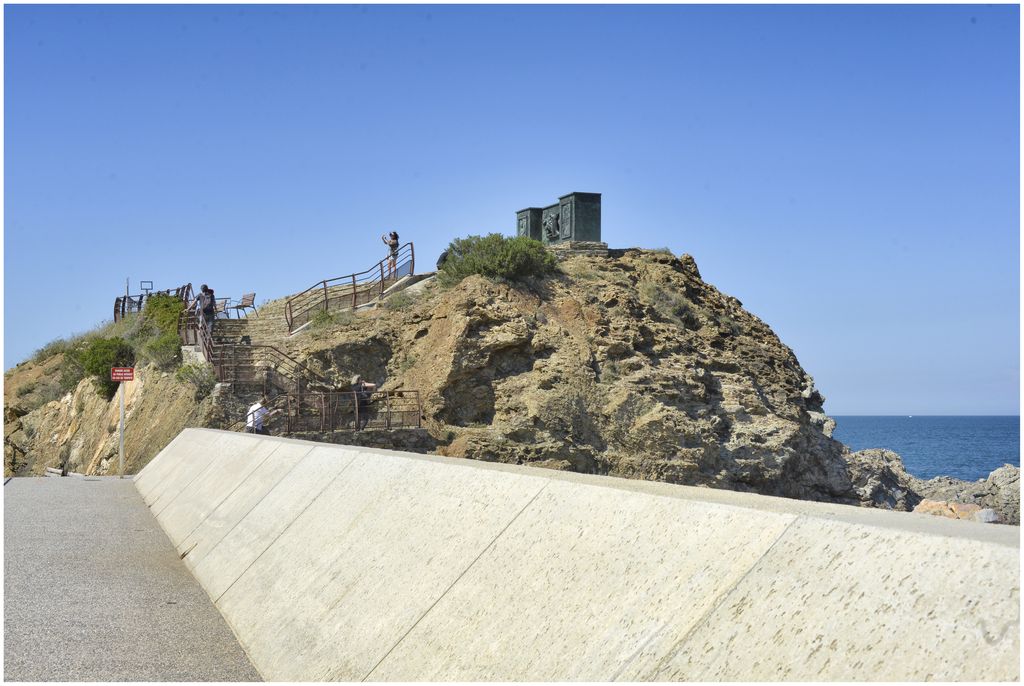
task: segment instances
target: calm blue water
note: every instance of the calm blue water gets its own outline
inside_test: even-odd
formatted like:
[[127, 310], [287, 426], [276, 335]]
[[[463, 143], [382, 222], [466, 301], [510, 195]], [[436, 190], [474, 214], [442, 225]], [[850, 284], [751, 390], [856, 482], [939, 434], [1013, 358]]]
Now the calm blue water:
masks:
[[837, 424], [833, 437], [856, 451], [869, 448], [885, 448], [900, 454], [909, 473], [924, 480], [939, 475], [945, 475], [971, 481], [984, 478], [993, 470], [1007, 463], [1020, 467], [1020, 416], [843, 416], [834, 418]]

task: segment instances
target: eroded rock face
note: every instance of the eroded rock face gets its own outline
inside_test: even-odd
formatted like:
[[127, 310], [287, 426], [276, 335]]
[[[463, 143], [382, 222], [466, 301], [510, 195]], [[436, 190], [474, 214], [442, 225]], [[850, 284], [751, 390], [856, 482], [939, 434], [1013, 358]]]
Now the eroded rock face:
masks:
[[1007, 464], [992, 472], [986, 479], [972, 482], [941, 476], [926, 481], [915, 479], [914, 487], [917, 492], [929, 499], [954, 504], [974, 505], [981, 510], [992, 509], [1004, 523], [1020, 525], [1020, 468]]
[[[561, 264], [566, 274], [517, 288], [473, 276], [447, 291], [427, 287], [411, 309], [360, 315], [361, 322], [326, 338], [296, 336], [296, 355], [319, 362], [339, 379], [358, 372], [388, 388], [420, 389], [429, 431], [442, 444], [437, 450], [454, 456], [724, 488], [813, 500], [859, 504], [844, 458], [845, 448], [831, 438], [832, 421], [822, 412], [824, 400], [793, 354], [762, 321], [743, 309], [741, 303], [702, 281], [692, 257], [628, 249], [613, 257], [573, 257]], [[367, 340], [376, 340], [374, 351], [390, 351], [384, 373], [374, 378], [359, 366], [359, 358], [335, 354]], [[380, 355], [366, 355], [367, 368], [380, 368]]]
[[899, 455], [892, 451], [881, 449], [870, 449], [851, 453], [847, 457], [852, 481], [863, 505], [888, 509], [906, 511], [913, 510], [923, 499], [914, 489], [915, 478], [908, 474]]
[[[436, 452], [453, 456], [900, 510], [912, 510], [925, 499], [992, 509], [1003, 521], [1019, 523], [1019, 470], [1008, 465], [973, 485], [944, 477], [923, 482], [907, 474], [898, 455], [882, 450], [852, 452], [831, 437], [835, 424], [824, 412], [825, 400], [794, 355], [762, 321], [744, 309], [740, 301], [703, 282], [692, 256], [622, 249], [607, 256], [576, 256], [562, 261], [559, 275], [516, 287], [473, 276], [446, 291], [426, 280], [411, 288], [403, 299], [347, 315], [333, 325], [264, 341], [252, 329], [253, 343], [272, 343], [337, 386], [345, 389], [355, 373], [387, 390], [419, 390], [428, 437], [391, 447]], [[105, 474], [116, 468], [116, 404], [103, 401], [85, 381], [75, 392], [32, 411], [20, 411], [17, 391], [5, 398], [5, 458], [9, 472], [38, 473], [67, 459], [73, 470]], [[142, 371], [129, 392], [128, 471], [138, 470], [185, 426], [229, 427], [239, 422], [253, 398], [218, 394], [197, 405], [188, 389], [162, 373]], [[29, 363], [8, 386], [38, 382]], [[280, 301], [262, 309], [260, 323], [284, 308]]]
[[927, 480], [921, 480], [907, 473], [899, 455], [889, 450], [871, 449], [848, 454], [847, 459], [850, 466], [850, 475], [863, 505], [923, 513], [976, 521], [1019, 524], [1020, 491], [1019, 484], [1019, 468], [1007, 464], [994, 471], [985, 479], [973, 482], [942, 476]]
[[947, 518], [968, 520], [986, 523], [999, 523], [1003, 520], [993, 509], [989, 508], [984, 509], [974, 504], [964, 504], [956, 502], [947, 502], [924, 499], [913, 509], [915, 513], [946, 517]]
[[[88, 474], [117, 474], [118, 464], [120, 406], [118, 397], [108, 401], [96, 394], [92, 381], [86, 378], [73, 391], [5, 423], [5, 475], [23, 475], [43, 474], [46, 467], [60, 468], [65, 462], [70, 471]], [[191, 397], [191, 390], [174, 380], [173, 375], [147, 367], [139, 367], [136, 373], [136, 380], [126, 386], [126, 400], [125, 473], [136, 473], [185, 427], [205, 425], [210, 403], [197, 404]]]

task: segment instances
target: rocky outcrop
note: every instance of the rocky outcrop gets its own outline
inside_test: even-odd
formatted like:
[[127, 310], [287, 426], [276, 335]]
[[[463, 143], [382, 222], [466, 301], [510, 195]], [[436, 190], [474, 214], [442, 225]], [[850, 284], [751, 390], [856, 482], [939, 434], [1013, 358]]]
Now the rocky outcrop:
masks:
[[983, 508], [974, 504], [964, 504], [957, 502], [947, 502], [924, 499], [913, 509], [915, 513], [946, 517], [947, 518], [968, 520], [986, 523], [1001, 523], [1003, 520], [997, 512], [990, 508]]
[[[283, 301], [266, 304], [246, 332], [252, 343], [271, 343], [342, 388], [355, 373], [387, 390], [419, 390], [426, 430], [414, 434], [397, 431], [363, 436], [330, 436], [333, 441], [445, 454], [460, 457], [908, 511], [926, 499], [993, 510], [1002, 521], [1019, 523], [1019, 469], [1008, 466], [973, 484], [942, 478], [925, 482], [908, 475], [897, 454], [880, 449], [853, 453], [831, 437], [835, 424], [824, 412], [824, 398], [792, 352], [763, 321], [744, 309], [741, 302], [703, 281], [692, 256], [634, 249], [562, 256], [556, 276], [515, 285], [473, 276], [446, 290], [427, 278], [380, 306], [361, 309], [286, 337], [282, 332]], [[87, 381], [73, 393], [34, 410], [16, 404], [17, 394], [6, 396], [5, 456], [9, 471], [38, 473], [66, 458], [75, 472], [106, 473], [116, 464], [116, 404], [98, 398]], [[222, 390], [198, 405], [190, 390], [159, 372], [143, 370], [129, 389], [129, 471], [141, 466], [186, 425], [238, 429], [252, 398]], [[30, 364], [16, 374], [36, 374]]]
[[518, 288], [473, 276], [447, 291], [428, 285], [409, 309], [360, 313], [354, 322], [327, 335], [297, 335], [292, 353], [309, 361], [323, 375], [341, 379], [358, 372], [388, 388], [420, 389], [429, 432], [441, 443], [437, 450], [448, 455], [853, 504], [859, 502], [844, 460], [845, 447], [831, 438], [832, 421], [823, 414], [824, 399], [792, 353], [763, 322], [701, 279], [692, 257], [629, 249], [610, 257], [576, 256], [562, 262], [562, 275]]
[[1019, 481], [1020, 469], [1008, 464], [994, 471], [985, 479], [971, 482], [943, 476], [924, 481], [907, 473], [899, 454], [883, 449], [871, 449], [848, 454], [847, 458], [853, 483], [863, 505], [898, 510], [911, 510], [915, 512], [977, 521], [1005, 523], [1019, 525], [1020, 489]]
[[[65, 463], [71, 471], [89, 474], [117, 474], [118, 465], [120, 405], [117, 396], [109, 402], [97, 394], [91, 380], [85, 379], [72, 391], [31, 411], [5, 422], [5, 475], [42, 475], [47, 467], [59, 468]], [[137, 472], [185, 427], [206, 425], [211, 402], [195, 403], [191, 390], [175, 380], [172, 375], [147, 366], [136, 369], [136, 380], [126, 385], [125, 473]]]
[[982, 510], [993, 510], [1002, 522], [1019, 525], [1020, 521], [1020, 468], [1007, 464], [990, 473], [986, 479], [970, 482], [942, 476], [925, 481], [914, 479], [914, 489], [925, 498], [950, 504], [970, 505]]
[[850, 453], [847, 457], [851, 479], [863, 505], [887, 509], [907, 511], [912, 510], [921, 502], [922, 496], [914, 490], [914, 485], [917, 480], [906, 472], [901, 457], [894, 452], [882, 449], [871, 449]]

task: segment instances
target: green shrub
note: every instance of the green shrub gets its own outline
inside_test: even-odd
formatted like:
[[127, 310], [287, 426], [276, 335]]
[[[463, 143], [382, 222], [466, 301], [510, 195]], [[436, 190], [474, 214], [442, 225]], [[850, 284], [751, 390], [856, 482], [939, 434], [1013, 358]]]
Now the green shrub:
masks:
[[35, 390], [39, 383], [33, 381], [26, 384], [18, 388], [14, 394], [18, 397], [22, 397], [27, 395], [31, 393]]
[[194, 396], [195, 400], [200, 401], [209, 395], [212, 391], [216, 384], [216, 378], [213, 369], [209, 364], [202, 363], [200, 364], [185, 364], [178, 368], [175, 374], [176, 380], [184, 384], [191, 384], [194, 388]]
[[742, 330], [742, 328], [738, 322], [729, 315], [723, 315], [718, 322], [730, 335], [736, 336], [740, 334]]
[[415, 364], [417, 360], [417, 356], [410, 354], [406, 354], [399, 360], [398, 365], [398, 370], [403, 373], [407, 371], [412, 368]]
[[142, 319], [156, 328], [161, 336], [168, 334], [177, 334], [179, 317], [184, 305], [180, 299], [164, 294], [155, 294], [146, 301]]
[[35, 409], [60, 398], [63, 394], [63, 390], [60, 386], [59, 381], [51, 378], [46, 381], [41, 387], [36, 389], [36, 394], [35, 399], [31, 405], [31, 409]]
[[177, 338], [178, 318], [184, 306], [180, 300], [164, 294], [156, 294], [148, 299], [141, 315], [127, 318], [118, 324], [124, 323], [125, 327], [111, 333], [126, 339], [147, 360], [164, 367], [171, 365], [181, 357], [178, 353], [171, 354], [171, 338]]
[[48, 343], [34, 353], [31, 359], [34, 363], [39, 363], [66, 351], [71, 346], [71, 342], [63, 338], [58, 338]]
[[683, 295], [669, 290], [656, 283], [647, 281], [642, 284], [640, 290], [641, 298], [650, 305], [664, 318], [685, 328], [692, 329], [700, 328], [700, 320], [697, 314], [697, 307]]
[[87, 374], [84, 367], [83, 358], [85, 350], [88, 345], [88, 340], [83, 337], [70, 342], [68, 347], [64, 352], [60, 373], [60, 387], [62, 391], [72, 391]]
[[334, 312], [323, 310], [317, 312], [310, 321], [310, 330], [316, 338], [319, 338], [325, 333], [333, 328], [350, 325], [355, 319], [356, 316], [351, 309], [345, 309]]
[[521, 280], [531, 276], [541, 276], [554, 272], [557, 262], [554, 256], [538, 241], [525, 237], [508, 238], [496, 232], [485, 236], [472, 236], [452, 241], [448, 248], [448, 257], [437, 276], [439, 283], [444, 286], [451, 286], [458, 283], [468, 276], [478, 274], [488, 278], [511, 281]]
[[157, 367], [163, 369], [171, 369], [181, 360], [181, 343], [177, 333], [163, 333], [146, 341], [142, 347], [142, 356]]
[[385, 308], [391, 311], [401, 311], [406, 309], [414, 303], [415, 299], [407, 293], [403, 291], [400, 291], [389, 296], [384, 302]]
[[[133, 366], [135, 359], [134, 350], [128, 342], [120, 338], [98, 338], [89, 341], [73, 352], [66, 355], [65, 359], [73, 358], [81, 374], [80, 379], [87, 375], [92, 376], [96, 386], [97, 394], [109, 400], [117, 391], [118, 383], [110, 380], [110, 367]], [[65, 385], [62, 373], [62, 387]]]

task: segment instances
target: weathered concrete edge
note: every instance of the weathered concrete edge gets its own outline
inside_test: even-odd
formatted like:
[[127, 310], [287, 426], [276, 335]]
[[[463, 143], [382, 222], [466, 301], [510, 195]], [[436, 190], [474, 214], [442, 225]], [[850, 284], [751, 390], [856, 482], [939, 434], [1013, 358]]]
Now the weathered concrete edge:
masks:
[[[715, 594], [720, 600], [693, 623], [688, 622], [685, 637], [690, 637], [697, 626], [715, 628], [721, 635], [722, 629], [732, 632], [735, 622], [729, 617], [723, 622], [717, 621], [722, 607], [732, 599], [750, 596], [751, 588], [758, 585], [759, 570], [790, 564], [784, 554], [781, 559], [773, 551], [776, 546], [802, 546], [809, 542], [816, 549], [834, 539], [832, 533], [850, 527], [865, 529], [873, 527], [878, 534], [869, 536], [871, 540], [877, 540], [878, 536], [908, 535], [919, 539], [924, 548], [949, 549], [971, 541], [971, 547], [995, 543], [991, 551], [1005, 561], [1009, 556], [1018, 561], [1019, 538], [1014, 537], [1010, 540], [986, 541], [984, 535], [994, 529], [1004, 532], [1001, 538], [1006, 539], [1005, 533], [1017, 534], [1017, 527], [1001, 527], [883, 511], [862, 510], [856, 507], [827, 505], [738, 493], [597, 476], [566, 473], [514, 465], [487, 463], [461, 459], [413, 454], [397, 451], [329, 445], [315, 442], [267, 437], [246, 436], [241, 434], [211, 430], [187, 430], [180, 446], [189, 445], [191, 450], [198, 446], [205, 446], [200, 450], [207, 455], [189, 459], [196, 465], [192, 468], [203, 472], [202, 463], [209, 459], [217, 460], [218, 446], [233, 446], [232, 451], [246, 452], [250, 446], [267, 445], [317, 448], [331, 453], [355, 451], [365, 458], [362, 463], [373, 466], [375, 454], [388, 458], [385, 462], [406, 461], [418, 462], [421, 468], [431, 464], [443, 465], [450, 478], [467, 483], [494, 482], [482, 474], [478, 479], [464, 469], [498, 470], [508, 475], [553, 485], [559, 483], [573, 491], [576, 484], [584, 485], [577, 493], [588, 491], [593, 495], [597, 489], [587, 487], [611, 488], [613, 492], [605, 491], [610, 499], [617, 499], [614, 492], [624, 495], [654, 495], [652, 502], [661, 501], [666, 506], [671, 506], [671, 501], [706, 508], [712, 512], [718, 510], [717, 518], [730, 516], [724, 511], [729, 510], [748, 518], [762, 516], [780, 517], [790, 520], [784, 530], [772, 535], [771, 547], [763, 554], [745, 564], [740, 577], [719, 589]], [[215, 602], [239, 642], [245, 649], [255, 667], [264, 678], [301, 678], [305, 680], [320, 672], [302, 672], [302, 665], [290, 664], [284, 668], [280, 662], [281, 651], [294, 655], [294, 650], [289, 651], [287, 645], [282, 646], [274, 636], [267, 638], [266, 626], [260, 628], [256, 625], [245, 626], [246, 616], [236, 614], [240, 607], [224, 606], [219, 602]], [[367, 673], [363, 671], [346, 674], [343, 678], [375, 678], [404, 680], [419, 673], [419, 678], [429, 678], [430, 672], [409, 671], [408, 655], [420, 655], [422, 646], [417, 647], [415, 642], [407, 647], [413, 628], [404, 633], [383, 658]], [[699, 660], [700, 676], [695, 675], [698, 680], [729, 680], [738, 676], [734, 671], [723, 671], [713, 655], [707, 660]], [[628, 674], [627, 679], [643, 680], [680, 679], [679, 665], [669, 665], [675, 672], [662, 673], [648, 669]], [[417, 627], [421, 620], [435, 618], [441, 624], [452, 621], [450, 613], [434, 606], [441, 601], [439, 597], [412, 626]], [[167, 478], [179, 484], [169, 490], [192, 489], [196, 476], [190, 469]], [[474, 672], [461, 676], [499, 680], [518, 671]], [[679, 642], [671, 652], [673, 656], [681, 651], [690, 655], [694, 649], [704, 654], [703, 647], [687, 640]], [[374, 671], [388, 660], [392, 651], [405, 650], [405, 658], [385, 663], [393, 670], [377, 676]], [[729, 654], [727, 636], [720, 635], [717, 642], [718, 652]], [[829, 680], [848, 680], [851, 674], [848, 670], [825, 676]], [[759, 679], [777, 679], [781, 672], [762, 669]], [[804, 648], [805, 642], [791, 640], [785, 647], [791, 652]], [[641, 653], [659, 652], [645, 642], [640, 648]], [[485, 550], [459, 576], [470, 573]], [[453, 584], [442, 593], [442, 597], [452, 590], [457, 590], [466, 586]], [[806, 526], [802, 537], [796, 529], [802, 524], [810, 526], [808, 538]], [[741, 672], [744, 678], [758, 678], [758, 672]], [[339, 674], [330, 671], [321, 676], [328, 679], [339, 678]], [[796, 594], [804, 593], [805, 585], [795, 584]], [[790, 655], [793, 664], [802, 664], [799, 656]], [[258, 584], [240, 597], [251, 597]], [[247, 567], [237, 579], [244, 579], [249, 572]], [[911, 670], [907, 673], [916, 676], [925, 672]], [[977, 676], [983, 672], [969, 671], [964, 674]], [[459, 672], [454, 672], [446, 678], [458, 678]], [[917, 523], [910, 526], [903, 524], [909, 519]], [[570, 672], [561, 673], [563, 677], [571, 679]], [[200, 580], [202, 585], [210, 596], [210, 589]], [[1011, 673], [1004, 670], [997, 679]], [[317, 501], [323, 494], [318, 494], [311, 503]], [[865, 530], [858, 540], [869, 535]], [[786, 603], [783, 608], [793, 607], [793, 603]], [[967, 529], [983, 535], [971, 535]], [[749, 645], [743, 647], [743, 653], [750, 649]], [[936, 535], [946, 540], [935, 540]], [[924, 651], [920, 654], [927, 657], [928, 653]], [[447, 483], [446, 478], [437, 483]], [[880, 581], [878, 588], [885, 588]], [[462, 472], [461, 478], [454, 472]], [[251, 640], [242, 640], [245, 635]], [[336, 665], [327, 665], [336, 670]], [[282, 668], [292, 670], [280, 672]]]
[[[472, 469], [491, 470], [519, 474], [526, 470], [531, 474], [566, 482], [722, 505], [745, 509], [833, 520], [859, 525], [901, 530], [927, 535], [961, 538], [1020, 548], [1020, 531], [1017, 527], [948, 519], [928, 515], [800, 500], [742, 492], [622, 478], [613, 476], [594, 475], [517, 465], [365, 447], [358, 447], [360, 453], [396, 455], [415, 460], [452, 465]], [[291, 444], [298, 443], [322, 447], [324, 443], [304, 440], [262, 436], [262, 440], [280, 441]], [[236, 432], [202, 428], [188, 428], [181, 432], [205, 432], [238, 436]]]

